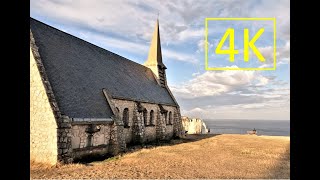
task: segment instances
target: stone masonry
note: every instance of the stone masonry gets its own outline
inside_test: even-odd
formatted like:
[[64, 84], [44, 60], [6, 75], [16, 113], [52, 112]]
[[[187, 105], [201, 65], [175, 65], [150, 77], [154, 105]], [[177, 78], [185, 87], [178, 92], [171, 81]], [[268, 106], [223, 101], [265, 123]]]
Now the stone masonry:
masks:
[[[126, 139], [126, 143], [143, 143], [158, 140], [162, 140], [169, 139], [175, 136], [178, 136], [182, 129], [181, 125], [181, 121], [178, 112], [178, 108], [173, 106], [162, 105], [162, 108], [167, 112], [161, 112], [161, 107], [157, 104], [148, 103], [144, 102], [138, 103], [134, 101], [123, 100], [119, 99], [112, 99], [113, 104], [119, 111], [119, 118], [122, 119], [123, 117], [123, 110], [128, 107], [129, 111], [129, 126], [126, 128], [124, 128], [124, 135]], [[149, 115], [152, 110], [154, 114], [152, 118]], [[169, 122], [169, 115], [171, 111], [171, 122]], [[144, 121], [145, 117], [148, 120], [146, 125]], [[144, 110], [147, 112], [144, 118], [143, 111]], [[141, 106], [142, 109], [140, 111], [138, 106]], [[150, 119], [153, 119], [152, 125]]]

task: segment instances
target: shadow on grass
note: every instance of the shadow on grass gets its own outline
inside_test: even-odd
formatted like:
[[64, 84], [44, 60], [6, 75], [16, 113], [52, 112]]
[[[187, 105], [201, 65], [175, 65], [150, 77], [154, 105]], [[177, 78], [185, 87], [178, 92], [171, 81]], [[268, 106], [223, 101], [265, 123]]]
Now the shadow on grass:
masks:
[[277, 164], [269, 171], [265, 173], [265, 177], [263, 178], [274, 179], [290, 179], [290, 146], [291, 145], [287, 146], [286, 151], [281, 155], [277, 161]]
[[134, 152], [144, 148], [149, 149], [155, 148], [161, 146], [171, 146], [180, 144], [184, 143], [188, 143], [198, 141], [204, 139], [209, 138], [220, 135], [222, 134], [187, 134], [186, 136], [179, 138], [175, 138], [170, 140], [166, 140], [156, 141], [146, 143], [138, 145], [136, 144], [128, 144], [127, 147], [127, 151], [125, 152]]
[[121, 154], [115, 156], [109, 155], [111, 154], [99, 155], [90, 155], [84, 156], [80, 159], [77, 159], [73, 162], [83, 164], [87, 166], [91, 166], [93, 165], [89, 163], [103, 161], [111, 161], [119, 159], [123, 154], [126, 154], [135, 152], [140, 150], [144, 148], [149, 149], [151, 149], [162, 146], [171, 146], [184, 143], [188, 143], [198, 141], [204, 139], [209, 138], [220, 135], [221, 134], [187, 134], [187, 135], [181, 138], [179, 138], [168, 140], [155, 141], [142, 144], [127, 144], [127, 148], [125, 152]]
[[171, 144], [175, 145], [176, 144], [186, 143], [193, 142], [209, 138], [220, 135], [222, 134], [188, 134], [184, 137], [179, 139], [175, 139], [171, 140], [171, 143], [169, 142]]
[[73, 163], [77, 163], [82, 164], [86, 166], [93, 166], [93, 165], [89, 163], [103, 161], [107, 159], [115, 158], [117, 156], [113, 156], [109, 154], [103, 154], [105, 155], [97, 154], [89, 155], [91, 154], [84, 156], [80, 158], [75, 159], [73, 162]]

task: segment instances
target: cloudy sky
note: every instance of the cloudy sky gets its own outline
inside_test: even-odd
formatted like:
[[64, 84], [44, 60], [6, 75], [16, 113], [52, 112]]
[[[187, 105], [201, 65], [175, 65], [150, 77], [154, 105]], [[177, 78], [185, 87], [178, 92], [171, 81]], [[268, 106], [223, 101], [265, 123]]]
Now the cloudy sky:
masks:
[[[290, 5], [289, 0], [160, 0], [31, 0], [30, 9], [31, 17], [83, 39], [141, 64], [147, 59], [149, 46], [157, 17], [159, 12], [159, 20], [163, 58], [164, 64], [168, 67], [167, 71], [168, 84], [181, 107], [182, 115], [207, 119], [259, 119], [290, 120]], [[277, 24], [276, 28], [277, 38], [277, 69], [273, 71], [205, 71], [204, 39], [205, 17], [275, 17]], [[272, 42], [272, 23], [258, 21], [252, 22], [226, 22], [222, 23], [210, 21], [208, 33], [208, 56], [209, 66], [223, 67], [227, 66], [238, 67], [250, 66], [257, 67], [270, 67], [273, 55]], [[260, 28], [264, 27], [265, 31], [255, 44], [266, 60], [264, 63], [258, 61], [255, 55], [251, 53], [249, 62], [243, 63], [243, 27], [249, 28], [250, 40]], [[229, 62], [229, 55], [218, 55], [213, 53], [227, 27], [235, 28], [235, 48], [239, 50], [234, 63]], [[223, 48], [228, 48], [229, 40], [227, 40]]]

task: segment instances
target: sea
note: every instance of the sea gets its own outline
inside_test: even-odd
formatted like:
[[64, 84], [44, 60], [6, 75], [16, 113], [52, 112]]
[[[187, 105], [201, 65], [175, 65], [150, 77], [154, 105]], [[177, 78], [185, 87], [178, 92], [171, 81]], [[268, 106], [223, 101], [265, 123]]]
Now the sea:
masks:
[[210, 134], [246, 134], [248, 130], [249, 131], [255, 129], [257, 130], [257, 135], [283, 136], [290, 136], [290, 120], [246, 120], [240, 119], [242, 120], [228, 119], [221, 120], [213, 119], [205, 119], [202, 121], [204, 121], [207, 127], [207, 129], [210, 129]]

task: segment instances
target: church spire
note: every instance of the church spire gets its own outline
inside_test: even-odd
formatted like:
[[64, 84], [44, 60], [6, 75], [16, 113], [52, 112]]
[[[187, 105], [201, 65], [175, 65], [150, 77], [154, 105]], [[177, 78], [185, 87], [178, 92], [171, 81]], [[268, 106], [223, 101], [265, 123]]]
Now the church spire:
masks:
[[145, 61], [145, 65], [159, 65], [164, 66], [163, 62], [162, 61], [161, 43], [160, 40], [159, 23], [159, 21], [157, 18], [156, 24], [153, 35], [150, 48], [149, 51], [148, 58], [146, 62]]
[[150, 68], [157, 77], [160, 85], [165, 86], [166, 82], [165, 69], [167, 69], [165, 65], [163, 64], [162, 59], [161, 45], [160, 38], [159, 25], [159, 21], [157, 18], [156, 24], [153, 35], [150, 47], [147, 61], [144, 64], [145, 66]]

